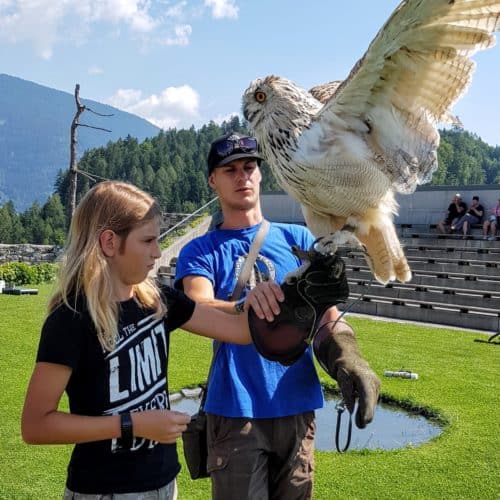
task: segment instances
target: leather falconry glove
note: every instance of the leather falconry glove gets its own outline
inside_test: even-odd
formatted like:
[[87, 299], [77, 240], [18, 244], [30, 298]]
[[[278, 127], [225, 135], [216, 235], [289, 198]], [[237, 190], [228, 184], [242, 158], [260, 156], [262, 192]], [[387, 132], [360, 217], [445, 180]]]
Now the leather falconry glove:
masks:
[[345, 404], [350, 413], [354, 411], [355, 401], [358, 397], [358, 408], [356, 413], [355, 422], [358, 428], [363, 428], [372, 421], [379, 396], [380, 388], [380, 380], [360, 354], [353, 329], [346, 323], [341, 321], [327, 323], [320, 328], [314, 339], [313, 348], [316, 358], [324, 370], [337, 381]]
[[320, 327], [317, 333], [318, 324], [327, 309], [348, 299], [349, 291], [344, 262], [338, 254], [331, 253], [325, 254], [317, 252], [313, 247], [307, 252], [293, 246], [292, 250], [300, 259], [310, 263], [302, 266], [281, 285], [285, 297], [284, 302], [280, 304], [280, 314], [275, 317], [272, 322], [257, 317], [251, 307], [249, 311], [249, 327], [255, 347], [263, 357], [289, 366], [297, 361], [312, 342], [315, 355], [324, 370], [337, 381], [347, 408], [351, 414], [354, 410], [356, 396], [360, 399], [355, 421], [358, 428], [363, 428], [372, 420], [379, 395], [380, 381], [360, 354], [353, 330], [349, 325], [342, 321], [328, 323]]
[[305, 263], [292, 274], [288, 276], [285, 282], [281, 285], [285, 299], [280, 305], [280, 312], [271, 322], [257, 317], [251, 307], [249, 311], [249, 325], [254, 345], [261, 355], [268, 359], [279, 362], [285, 365], [290, 365], [297, 361], [311, 343], [319, 322], [325, 311], [329, 308], [348, 299], [349, 292], [344, 263], [340, 256], [334, 253], [325, 254], [315, 251], [314, 246], [307, 252], [292, 246], [292, 251]]

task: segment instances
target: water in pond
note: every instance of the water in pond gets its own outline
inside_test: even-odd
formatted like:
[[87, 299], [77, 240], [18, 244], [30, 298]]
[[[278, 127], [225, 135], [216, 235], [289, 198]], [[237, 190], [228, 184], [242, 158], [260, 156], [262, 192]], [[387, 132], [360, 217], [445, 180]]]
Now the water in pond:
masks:
[[[364, 429], [358, 429], [353, 421], [351, 443], [348, 450], [375, 449], [383, 449], [387, 450], [401, 448], [408, 446], [417, 446], [440, 434], [442, 428], [422, 416], [409, 413], [402, 408], [382, 404], [378, 404], [373, 421]], [[337, 419], [337, 411], [336, 406], [339, 400], [329, 395], [325, 395], [325, 406], [321, 409], [316, 411], [317, 426], [316, 439], [316, 449], [324, 451], [335, 450], [335, 435]], [[199, 404], [199, 398], [183, 398], [172, 404], [172, 409], [192, 414], [198, 410]], [[340, 446], [343, 447], [346, 441], [348, 422], [348, 414], [347, 410], [342, 414], [340, 440]]]

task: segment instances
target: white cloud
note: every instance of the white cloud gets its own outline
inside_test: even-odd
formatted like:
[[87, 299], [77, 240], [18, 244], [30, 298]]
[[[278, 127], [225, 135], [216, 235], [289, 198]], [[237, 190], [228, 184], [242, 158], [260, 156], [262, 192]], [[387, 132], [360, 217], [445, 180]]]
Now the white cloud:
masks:
[[104, 71], [101, 67], [95, 66], [90, 66], [87, 71], [89, 75], [99, 75], [104, 73]]
[[153, 43], [169, 46], [185, 46], [189, 44], [192, 32], [191, 19], [200, 17], [200, 11], [208, 8], [214, 19], [237, 19], [239, 10], [235, 0], [205, 0], [196, 3], [185, 0], [166, 1], [162, 0], [0, 0], [0, 43], [19, 44], [23, 43], [31, 45], [38, 56], [44, 59], [50, 59], [56, 47], [63, 44], [83, 45], [92, 37], [101, 36], [99, 30], [109, 35], [114, 33], [122, 36], [126, 29], [146, 46]]
[[140, 90], [130, 89], [119, 89], [114, 95], [110, 97], [107, 101], [111, 105], [124, 110], [128, 110], [129, 107], [137, 103], [141, 99], [142, 93]]
[[159, 95], [155, 94], [145, 97], [143, 97], [141, 90], [131, 89], [120, 89], [111, 97], [107, 101], [110, 105], [137, 115], [142, 117], [164, 129], [173, 128], [188, 127], [192, 125], [198, 117], [199, 105], [199, 96], [197, 92], [187, 85], [176, 87], [166, 87]]
[[4, 40], [12, 44], [23, 43], [27, 42], [32, 44], [37, 54], [44, 59], [49, 59], [52, 55], [52, 49], [57, 39], [57, 29], [61, 18], [64, 16], [65, 8], [63, 2], [56, 2], [54, 3], [50, 0], [14, 0], [10, 2], [2, 2], [0, 5], [0, 40]]
[[174, 29], [174, 36], [165, 38], [161, 40], [162, 44], [169, 46], [177, 45], [178, 46], [185, 46], [189, 44], [189, 38], [192, 32], [192, 29], [190, 25], [177, 25]]
[[156, 22], [149, 13], [150, 3], [140, 0], [68, 0], [76, 3], [75, 8], [84, 14], [89, 21], [103, 21], [118, 24], [122, 22], [129, 25], [134, 31], [141, 32], [151, 32], [156, 26]]
[[0, 41], [5, 41], [12, 44], [23, 43], [30, 43], [38, 55], [46, 60], [51, 58], [54, 47], [58, 42], [81, 41], [82, 35], [88, 36], [92, 25], [98, 23], [109, 23], [117, 26], [124, 25], [136, 33], [150, 33], [159, 25], [150, 12], [151, 4], [146, 0], [67, 0], [63, 1], [45, 0], [0, 0]]
[[204, 0], [204, 5], [212, 9], [212, 16], [217, 19], [230, 18], [237, 19], [238, 17], [239, 8], [235, 5], [234, 0]]
[[240, 119], [243, 119], [241, 114], [237, 112], [231, 112], [225, 115], [218, 115], [211, 119], [215, 122], [215, 123], [219, 125], [223, 123], [224, 122], [229, 122], [232, 118], [236, 116], [240, 117]]
[[167, 17], [176, 18], [182, 18], [184, 15], [184, 11], [187, 5], [187, 1], [182, 1], [178, 3], [167, 8], [165, 14]]

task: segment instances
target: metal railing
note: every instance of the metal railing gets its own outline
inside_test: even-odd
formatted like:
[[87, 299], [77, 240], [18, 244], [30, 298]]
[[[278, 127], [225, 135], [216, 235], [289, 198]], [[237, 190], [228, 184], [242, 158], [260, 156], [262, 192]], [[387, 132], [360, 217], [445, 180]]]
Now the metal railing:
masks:
[[187, 215], [187, 216], [164, 232], [159, 236], [158, 241], [160, 242], [165, 239], [168, 235], [180, 227], [184, 225], [191, 219], [211, 206], [213, 211], [214, 204], [217, 200], [218, 202], [218, 197], [215, 197], [192, 213]]

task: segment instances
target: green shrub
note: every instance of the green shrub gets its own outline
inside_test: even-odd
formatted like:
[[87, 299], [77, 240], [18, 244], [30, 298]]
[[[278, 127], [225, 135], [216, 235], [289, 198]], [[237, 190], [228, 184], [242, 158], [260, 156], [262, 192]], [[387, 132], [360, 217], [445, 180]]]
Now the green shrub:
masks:
[[192, 220], [183, 226], [181, 226], [172, 232], [160, 242], [160, 249], [163, 250], [167, 248], [178, 238], [182, 236], [189, 230], [197, 226], [202, 223], [205, 218], [208, 214], [207, 213], [203, 213]]
[[34, 274], [35, 281], [31, 282], [35, 284], [50, 283], [55, 280], [58, 269], [58, 264], [47, 263], [43, 263], [32, 266], [32, 270]]
[[58, 265], [49, 263], [37, 264], [32, 265], [22, 262], [11, 262], [9, 263], [0, 264], [0, 279], [4, 280], [7, 283], [13, 283], [19, 285], [49, 283], [55, 280]]

